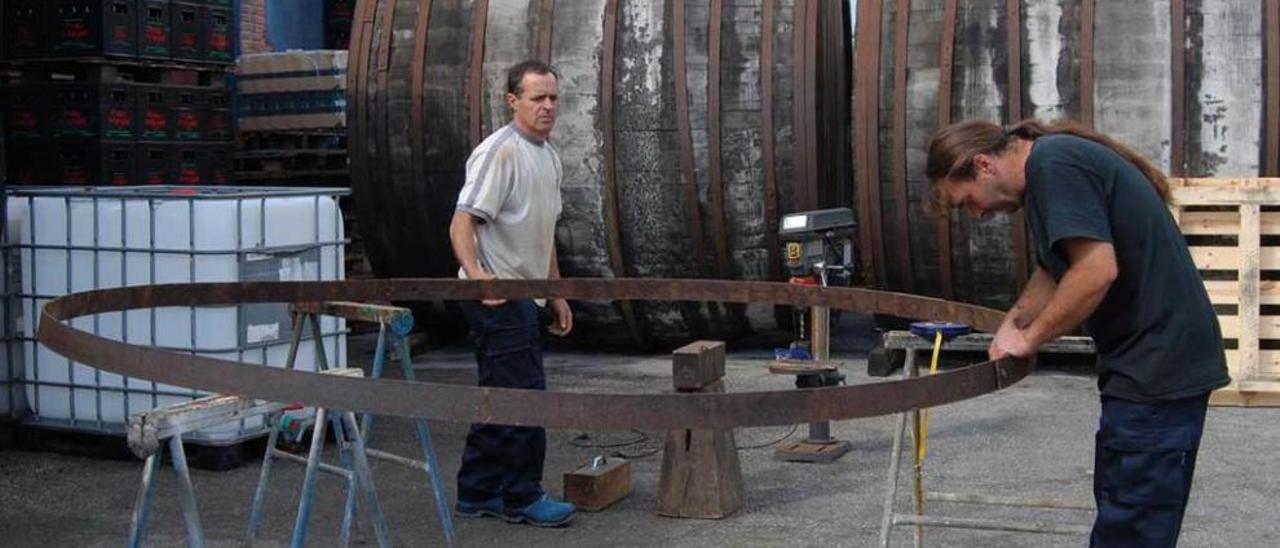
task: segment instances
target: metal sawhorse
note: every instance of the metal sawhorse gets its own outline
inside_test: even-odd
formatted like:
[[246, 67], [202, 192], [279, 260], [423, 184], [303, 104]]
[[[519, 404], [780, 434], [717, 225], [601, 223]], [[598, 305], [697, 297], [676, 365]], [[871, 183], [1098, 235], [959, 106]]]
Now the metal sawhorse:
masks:
[[[313, 303], [295, 303], [290, 306], [293, 328], [288, 360], [289, 368], [295, 362], [303, 331], [309, 323], [318, 365], [321, 369], [328, 368], [319, 321], [321, 315], [341, 318], [350, 321], [360, 321], [378, 324], [379, 330], [371, 376], [374, 380], [383, 376], [389, 336], [395, 346], [405, 381], [414, 382], [415, 376], [407, 337], [415, 324], [410, 309], [401, 307], [349, 302], [317, 302]], [[421, 461], [367, 447], [370, 443], [373, 415], [365, 413], [360, 419], [359, 432], [366, 445], [365, 453], [370, 457], [412, 469], [424, 471], [429, 480], [446, 544], [452, 546], [454, 542], [454, 529], [448, 500], [426, 421], [422, 419], [414, 419], [416, 433], [423, 456]], [[264, 459], [264, 484], [269, 463]], [[349, 493], [348, 514], [354, 501]], [[317, 426], [321, 421], [317, 417]]]
[[[951, 502], [984, 505], [1025, 507], [1055, 510], [1093, 511], [1093, 505], [1050, 500], [1041, 500], [962, 493], [926, 492], [923, 485], [923, 473], [921, 467], [915, 467], [913, 477], [913, 498], [914, 514], [900, 514], [894, 512], [904, 435], [909, 414], [913, 425], [920, 425], [921, 409], [899, 414], [894, 434], [880, 533], [879, 547], [888, 548], [892, 528], [901, 525], [915, 525], [914, 547], [919, 548], [923, 545], [923, 526], [1070, 535], [1089, 534], [1091, 527], [1087, 525], [931, 516], [924, 513], [924, 501]], [[890, 331], [884, 335], [883, 346], [889, 350], [906, 350], [903, 377], [918, 377], [920, 371], [915, 357], [919, 351], [933, 349], [931, 343], [907, 331]], [[1096, 350], [1090, 337], [1063, 337], [1040, 348], [1041, 353], [1093, 354]], [[942, 345], [942, 350], [957, 351], [984, 352], [990, 347], [992, 336], [988, 334], [971, 334], [958, 337]], [[915, 448], [920, 446], [921, 428], [913, 428], [913, 441]]]
[[[137, 413], [130, 417], [127, 433], [130, 448], [137, 455], [145, 458], [141, 487], [134, 505], [128, 546], [135, 548], [142, 544], [161, 459], [161, 441], [167, 445], [179, 485], [181, 506], [188, 546], [204, 547], [204, 538], [183, 446], [183, 434], [205, 428], [262, 415], [278, 413], [286, 404], [256, 401], [238, 396], [213, 395], [159, 409]], [[315, 466], [324, 466], [334, 473], [347, 479], [350, 499], [358, 488], [363, 494], [374, 515], [375, 529], [380, 541], [386, 539], [386, 529], [367, 460], [364, 456], [364, 444], [355, 425], [354, 413], [344, 412], [339, 420], [351, 423], [349, 443], [354, 447], [354, 472], [320, 464], [318, 446], [323, 444], [323, 434], [313, 438], [311, 456], [305, 461], [309, 471]], [[298, 525], [305, 529], [304, 509], [309, 511], [312, 489], [304, 486]], [[363, 375], [360, 369], [333, 369], [324, 374], [359, 377]], [[295, 545], [301, 545], [301, 537], [295, 527]], [[323, 421], [325, 411], [321, 408], [317, 416]], [[273, 428], [270, 439], [274, 444], [276, 432]]]

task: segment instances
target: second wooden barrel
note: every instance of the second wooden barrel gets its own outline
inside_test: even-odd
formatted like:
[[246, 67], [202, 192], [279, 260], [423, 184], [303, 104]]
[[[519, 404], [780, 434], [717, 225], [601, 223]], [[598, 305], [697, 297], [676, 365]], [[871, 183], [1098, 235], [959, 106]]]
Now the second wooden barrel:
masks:
[[[560, 71], [561, 111], [552, 139], [564, 162], [563, 213], [557, 233], [561, 273], [567, 277], [704, 277], [757, 280], [778, 276], [777, 220], [786, 212], [832, 206], [849, 187], [847, 175], [830, 174], [831, 166], [847, 165], [847, 30], [846, 4], [811, 0], [722, 0], [653, 2], [648, 0], [361, 0], [352, 35], [348, 102], [353, 186], [369, 258], [380, 276], [453, 276], [457, 268], [446, 235], [470, 148], [510, 118], [503, 96], [505, 68], [529, 57], [548, 61]], [[577, 303], [579, 339], [610, 343], [651, 343], [740, 334], [775, 324], [774, 307], [723, 307], [716, 303]], [[819, 127], [834, 122], [836, 132], [819, 140]], [[825, 93], [818, 93], [820, 77], [829, 80]]]

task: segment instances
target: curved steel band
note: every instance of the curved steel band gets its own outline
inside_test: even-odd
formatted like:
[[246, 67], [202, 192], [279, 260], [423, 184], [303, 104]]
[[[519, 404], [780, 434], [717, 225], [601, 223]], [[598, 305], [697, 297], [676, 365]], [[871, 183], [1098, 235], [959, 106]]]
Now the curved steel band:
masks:
[[643, 429], [718, 428], [781, 425], [874, 416], [955, 402], [1001, 389], [1025, 377], [1032, 370], [1029, 361], [1013, 359], [984, 362], [927, 377], [879, 383], [825, 388], [703, 394], [625, 394], [575, 393], [491, 388], [379, 379], [354, 379], [279, 369], [153, 349], [110, 340], [71, 327], [68, 320], [87, 315], [146, 307], [227, 305], [255, 302], [478, 300], [484, 298], [560, 297], [583, 300], [705, 301], [813, 305], [914, 318], [946, 319], [990, 332], [999, 326], [1003, 314], [991, 309], [925, 297], [858, 289], [809, 287], [780, 283], [707, 280], [585, 279], [480, 282], [442, 279], [406, 279], [330, 282], [228, 283], [145, 286], [75, 293], [46, 303], [40, 321], [39, 340], [52, 350], [78, 362], [123, 375], [220, 393], [330, 408], [435, 420], [541, 426], [566, 429]]

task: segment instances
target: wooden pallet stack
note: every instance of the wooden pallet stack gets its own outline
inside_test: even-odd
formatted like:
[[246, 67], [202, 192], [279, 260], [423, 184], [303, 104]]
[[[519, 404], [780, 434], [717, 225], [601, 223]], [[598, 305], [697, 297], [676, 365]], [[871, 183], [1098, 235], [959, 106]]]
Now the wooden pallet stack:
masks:
[[1280, 178], [1204, 178], [1198, 179], [1171, 179], [1175, 201], [1174, 213], [1188, 241], [1193, 258], [1203, 277], [1211, 300], [1215, 307], [1225, 341], [1232, 384], [1214, 393], [1210, 403], [1215, 405], [1280, 407]]
[[[237, 121], [236, 179], [240, 184], [274, 186], [350, 187], [345, 105], [347, 58], [346, 50], [292, 50], [283, 52], [242, 55], [236, 69], [240, 109]], [[348, 196], [341, 200], [345, 232], [350, 241], [346, 248], [346, 275], [348, 279], [371, 278], [373, 274], [365, 255], [352, 198]]]
[[236, 71], [240, 107], [238, 119], [237, 179], [242, 182], [276, 185], [333, 186], [348, 186], [345, 97], [347, 64], [347, 52], [340, 50], [293, 51], [244, 55], [239, 60]]

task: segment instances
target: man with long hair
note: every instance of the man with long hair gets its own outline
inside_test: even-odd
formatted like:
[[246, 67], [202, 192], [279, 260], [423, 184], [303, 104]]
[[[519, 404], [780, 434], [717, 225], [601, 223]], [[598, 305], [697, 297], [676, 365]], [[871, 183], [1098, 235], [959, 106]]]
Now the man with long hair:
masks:
[[989, 349], [990, 358], [1033, 356], [1037, 348], [1083, 324], [1098, 346], [1101, 417], [1096, 437], [1094, 491], [1098, 511], [1091, 538], [1091, 547], [1175, 547], [1190, 491], [1210, 391], [1229, 383], [1220, 329], [1206, 291], [1177, 224], [1168, 209], [1171, 195], [1165, 176], [1141, 155], [1107, 136], [1067, 122], [1051, 124], [1027, 120], [1007, 128], [984, 121], [965, 121], [942, 129], [930, 142], [927, 169], [936, 207], [967, 209], [976, 217], [1023, 209], [1039, 265], [1018, 300], [1007, 314]]

